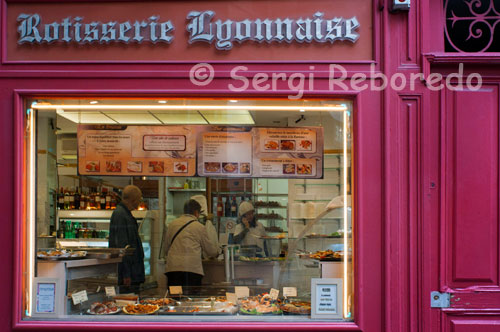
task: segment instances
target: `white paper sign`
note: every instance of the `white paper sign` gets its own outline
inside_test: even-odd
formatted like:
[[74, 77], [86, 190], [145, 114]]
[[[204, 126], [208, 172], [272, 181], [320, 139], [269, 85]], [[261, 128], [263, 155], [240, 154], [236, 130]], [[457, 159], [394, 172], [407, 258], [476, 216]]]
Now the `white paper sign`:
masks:
[[240, 298], [249, 297], [249, 288], [245, 286], [235, 286], [235, 291], [237, 298]]
[[283, 287], [283, 296], [288, 297], [296, 297], [297, 295], [297, 291], [296, 287]]
[[76, 305], [86, 301], [88, 301], [87, 293], [86, 290], [82, 290], [82, 291], [75, 293], [72, 294], [72, 296], [73, 304]]
[[337, 285], [319, 284], [321, 285], [316, 285], [316, 294], [317, 294], [315, 306], [316, 306], [316, 312], [322, 314], [337, 314]]
[[55, 313], [55, 305], [56, 283], [40, 283], [37, 285], [36, 304], [36, 313]]
[[169, 288], [171, 296], [172, 295], [178, 295], [183, 294], [182, 287], [183, 286], [170, 286]]
[[279, 290], [272, 288], [271, 289], [269, 293], [271, 297], [273, 300], [277, 300], [279, 295]]
[[226, 292], [226, 298], [228, 302], [235, 304], [237, 304], [238, 300], [238, 299], [235, 293]]
[[114, 286], [106, 286], [105, 288], [106, 296], [111, 297], [116, 296], [116, 291]]

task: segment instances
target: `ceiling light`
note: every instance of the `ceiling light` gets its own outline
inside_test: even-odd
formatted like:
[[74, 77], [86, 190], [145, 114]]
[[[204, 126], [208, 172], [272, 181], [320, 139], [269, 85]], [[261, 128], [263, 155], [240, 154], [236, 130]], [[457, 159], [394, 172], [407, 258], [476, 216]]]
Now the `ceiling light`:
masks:
[[121, 113], [107, 112], [103, 112], [105, 115], [119, 123], [124, 124], [162, 124], [162, 122], [152, 115], [148, 113]]
[[161, 104], [165, 104], [168, 102], [165, 100], [159, 100], [158, 103]]
[[71, 121], [76, 123], [87, 124], [116, 124], [117, 122], [103, 114], [98, 112], [65, 112], [64, 110], [58, 109], [57, 114]]
[[300, 109], [300, 112], [305, 112], [305, 110], [304, 109]]
[[299, 111], [302, 109], [306, 111], [344, 111], [348, 110], [348, 107], [344, 105], [316, 106], [291, 106], [249, 105], [46, 105], [38, 104], [33, 106], [34, 109], [42, 110], [63, 108], [66, 110], [133, 110], [202, 110], [238, 110], [261, 111]]
[[90, 104], [98, 104], [98, 101], [97, 101], [93, 100], [95, 101], [90, 101]]
[[192, 112], [186, 111], [184, 112], [167, 112], [169, 113], [161, 112], [153, 112], [154, 116], [165, 124], [207, 124], [207, 121], [197, 112]]
[[229, 102], [233, 103], [237, 103], [239, 101], [235, 100], [229, 100]]

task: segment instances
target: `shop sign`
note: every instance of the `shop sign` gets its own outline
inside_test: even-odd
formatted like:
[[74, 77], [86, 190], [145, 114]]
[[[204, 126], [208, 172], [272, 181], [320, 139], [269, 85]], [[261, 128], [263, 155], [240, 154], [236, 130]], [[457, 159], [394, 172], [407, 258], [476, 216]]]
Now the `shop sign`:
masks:
[[[324, 13], [318, 11], [311, 17], [296, 19], [285, 18], [269, 19], [262, 19], [234, 21], [230, 19], [214, 21], [215, 11], [206, 11], [192, 11], [187, 14], [189, 38], [188, 43], [204, 42], [210, 44], [214, 43], [217, 50], [231, 50], [235, 42], [241, 43], [249, 41], [272, 43], [291, 42], [306, 43], [316, 42], [321, 43], [345, 40], [355, 43], [359, 36], [357, 30], [359, 23], [356, 17], [347, 18], [337, 17], [324, 20]], [[19, 33], [18, 44], [28, 43], [32, 44], [53, 43], [59, 42], [84, 44], [89, 43], [142, 43], [142, 41], [171, 43], [174, 38], [174, 25], [170, 20], [159, 22], [160, 15], [154, 15], [145, 20], [135, 20], [132, 24], [130, 20], [123, 22], [111, 21], [104, 23], [94, 21], [87, 23], [82, 22], [83, 16], [67, 17], [59, 21], [48, 23], [42, 23], [42, 17], [39, 13], [31, 14], [21, 13], [17, 19], [19, 24], [17, 29]]]
[[199, 125], [175, 126], [136, 126], [114, 125], [78, 125], [78, 170], [81, 175], [163, 176], [251, 177], [284, 178], [304, 178], [317, 179], [323, 177], [323, 127], [280, 128], [258, 127], [204, 126]]
[[69, 61], [172, 61], [205, 62], [214, 60], [229, 61], [264, 60], [294, 61], [335, 60], [368, 60], [373, 58], [372, 43], [372, 0], [360, 0], [354, 5], [350, 0], [309, 0], [306, 9], [296, 1], [271, 0], [267, 1], [243, 0], [236, 3], [197, 1], [172, 1], [139, 2], [135, 1], [82, 3], [78, 2], [33, 2], [29, 3], [7, 2], [7, 36], [4, 40], [6, 51], [4, 55], [4, 61], [41, 61], [46, 62]]

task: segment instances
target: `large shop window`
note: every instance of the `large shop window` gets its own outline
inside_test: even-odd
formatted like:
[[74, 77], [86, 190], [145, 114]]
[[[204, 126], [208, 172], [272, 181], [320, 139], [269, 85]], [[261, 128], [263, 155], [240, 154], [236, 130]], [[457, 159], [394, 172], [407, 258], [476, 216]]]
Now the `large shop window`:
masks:
[[23, 230], [23, 316], [25, 320], [56, 319], [111, 322], [128, 320], [169, 321], [268, 321], [353, 320], [355, 297], [352, 204], [352, 103], [345, 100], [303, 100], [299, 102], [276, 99], [76, 99], [35, 98], [26, 101], [25, 226]]

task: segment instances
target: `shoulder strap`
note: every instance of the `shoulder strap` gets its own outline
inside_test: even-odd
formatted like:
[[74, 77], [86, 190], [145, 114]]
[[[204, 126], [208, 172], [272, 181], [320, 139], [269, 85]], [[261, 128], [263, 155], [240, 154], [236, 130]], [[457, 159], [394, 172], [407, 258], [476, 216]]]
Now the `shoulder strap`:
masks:
[[190, 224], [196, 221], [195, 219], [194, 219], [190, 221], [184, 225], [177, 231], [173, 237], [171, 242], [170, 245], [171, 247], [173, 243], [176, 238], [179, 234], [183, 230]]

